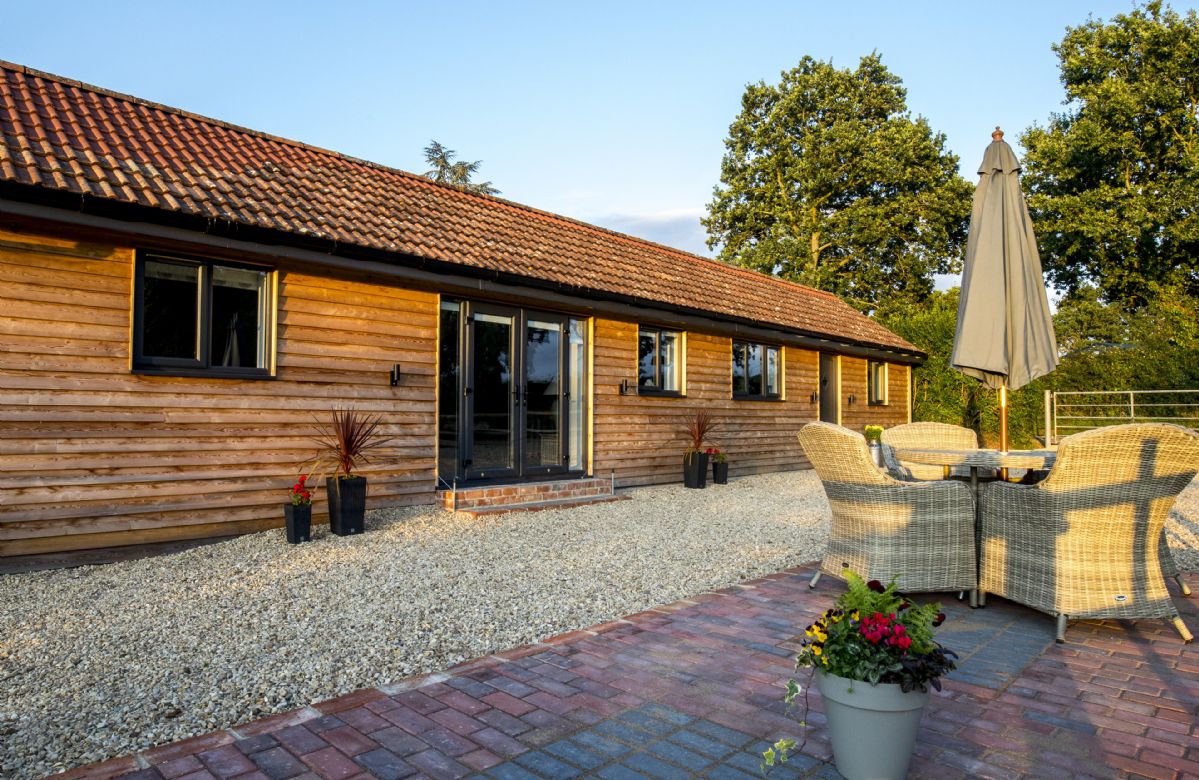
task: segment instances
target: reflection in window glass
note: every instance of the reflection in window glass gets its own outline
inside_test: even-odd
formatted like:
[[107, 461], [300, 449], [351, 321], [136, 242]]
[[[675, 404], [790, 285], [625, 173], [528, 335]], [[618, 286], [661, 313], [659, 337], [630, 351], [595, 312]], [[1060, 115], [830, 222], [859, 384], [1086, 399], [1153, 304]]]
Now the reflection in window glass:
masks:
[[657, 387], [657, 331], [642, 331], [639, 336], [638, 383], [639, 387]]
[[776, 399], [782, 397], [780, 347], [751, 343], [734, 341], [732, 345], [732, 388], [734, 397], [745, 399]]
[[264, 327], [266, 315], [268, 275], [262, 271], [216, 266], [212, 268], [211, 326], [210, 355], [212, 365], [224, 367], [250, 367], [265, 368], [266, 349]]
[[142, 354], [147, 357], [176, 358], [199, 360], [199, 318], [201, 266], [171, 263], [148, 259], [144, 264], [142, 327]]
[[780, 396], [779, 381], [779, 349], [771, 346], [766, 349], [766, 381], [765, 394], [768, 396]]
[[569, 433], [568, 454], [568, 467], [573, 470], [581, 470], [585, 468], [584, 458], [587, 434], [586, 405], [587, 401], [586, 380], [586, 321], [571, 319], [569, 325], [567, 360], [569, 379], [568, 429]]
[[869, 361], [867, 374], [868, 382], [868, 394], [869, 404], [884, 405], [888, 403], [887, 390], [887, 363], [879, 361]]
[[660, 381], [659, 386], [661, 390], [676, 392], [680, 390], [679, 383], [678, 356], [679, 333], [663, 331], [660, 334], [660, 354], [659, 363]]
[[638, 348], [638, 388], [651, 391], [681, 392], [681, 360], [682, 338], [678, 332], [643, 327], [639, 329]]
[[439, 423], [438, 427], [439, 437], [438, 464], [439, 475], [448, 482], [452, 482], [457, 473], [459, 454], [459, 434], [458, 429], [460, 392], [459, 385], [460, 304], [454, 301], [442, 301], [440, 315], [438, 413]]
[[747, 394], [752, 395], [762, 395], [762, 346], [758, 344], [747, 345], [746, 374]]

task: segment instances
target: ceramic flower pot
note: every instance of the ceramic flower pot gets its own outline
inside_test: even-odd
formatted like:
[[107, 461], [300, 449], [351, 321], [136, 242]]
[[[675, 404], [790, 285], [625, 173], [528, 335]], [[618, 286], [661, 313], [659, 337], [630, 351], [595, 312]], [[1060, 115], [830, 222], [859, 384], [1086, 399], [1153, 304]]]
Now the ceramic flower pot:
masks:
[[921, 719], [930, 694], [918, 690], [905, 693], [898, 684], [872, 684], [817, 672], [815, 676], [816, 687], [822, 695], [836, 768], [848, 780], [900, 780], [906, 778]]
[[286, 536], [288, 543], [295, 544], [311, 540], [311, 514], [312, 508], [310, 504], [304, 505], [288, 505], [284, 505], [285, 515]]
[[350, 478], [342, 477], [327, 479], [325, 484], [329, 507], [330, 528], [333, 534], [340, 536], [363, 533], [364, 529], [364, 522], [367, 481], [365, 477], [355, 476]]
[[684, 455], [683, 465], [684, 487], [701, 489], [706, 487], [706, 482], [709, 457], [707, 453], [701, 452], [689, 452]]

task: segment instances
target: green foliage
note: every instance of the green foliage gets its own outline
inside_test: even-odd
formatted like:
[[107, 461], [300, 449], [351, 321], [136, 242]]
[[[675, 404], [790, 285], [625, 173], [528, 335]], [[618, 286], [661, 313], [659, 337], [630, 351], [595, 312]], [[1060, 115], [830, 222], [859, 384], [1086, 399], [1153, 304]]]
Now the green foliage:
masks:
[[1098, 288], [1087, 285], [1062, 301], [1054, 321], [1064, 359], [1058, 370], [1046, 378], [1052, 388], [1058, 390], [1153, 390], [1199, 388], [1199, 298], [1188, 295], [1179, 288], [1151, 288], [1147, 303], [1139, 310], [1131, 310], [1117, 304], [1102, 302]]
[[1055, 45], [1066, 95], [1065, 111], [1052, 115], [1046, 127], [1034, 125], [1023, 134], [1025, 184], [1040, 243], [1044, 265], [1054, 285], [1073, 294], [1090, 285], [1098, 286], [1105, 299], [1139, 307], [1146, 305], [1156, 285], [1174, 285], [1199, 295], [1199, 70], [1199, 18], [1193, 9], [1183, 17], [1156, 1], [1106, 22], [1093, 19], [1069, 29], [1060, 44]]
[[730, 127], [721, 174], [705, 223], [710, 248], [720, 247], [720, 259], [837, 293], [865, 311], [889, 297], [926, 298], [933, 290], [933, 274], [958, 271], [970, 211], [971, 186], [957, 174], [958, 159], [945, 149], [945, 136], [933, 132], [923, 118], [910, 116], [902, 83], [874, 54], [863, 58], [853, 72], [805, 56], [795, 69], [782, 73], [779, 85], [751, 84], [743, 95], [741, 113]]
[[493, 186], [491, 182], [472, 183], [471, 178], [478, 171], [482, 161], [468, 162], [454, 159], [457, 152], [444, 147], [434, 139], [423, 151], [427, 163], [434, 168], [425, 172], [424, 176], [438, 182], [458, 186], [471, 192], [488, 195], [497, 195], [501, 192]]
[[881, 439], [881, 435], [884, 429], [882, 425], [866, 425], [863, 430], [865, 438], [871, 442], [879, 442]]

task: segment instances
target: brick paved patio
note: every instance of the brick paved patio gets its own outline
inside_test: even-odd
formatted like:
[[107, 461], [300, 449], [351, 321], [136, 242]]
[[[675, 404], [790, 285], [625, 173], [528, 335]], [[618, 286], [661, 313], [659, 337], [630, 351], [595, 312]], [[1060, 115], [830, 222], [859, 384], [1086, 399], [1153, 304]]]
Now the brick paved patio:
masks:
[[[799, 568], [468, 663], [450, 670], [358, 692], [307, 708], [71, 771], [57, 778], [148, 780], [404, 778], [408, 777], [526, 779], [596, 776], [608, 779], [702, 777], [740, 779], [759, 777], [757, 757], [768, 739], [801, 733], [781, 703], [782, 684], [792, 671], [793, 638], [842, 591], [841, 584], [826, 577], [814, 592], [806, 587], [810, 569]], [[1053, 643], [1053, 619], [992, 597], [984, 610], [971, 610], [946, 594], [947, 620], [940, 639], [963, 656], [960, 665], [926, 709], [912, 775], [939, 778], [984, 777], [1199, 777], [1199, 648], [1184, 644], [1165, 621], [1072, 623], [1064, 646]], [[805, 752], [770, 778], [835, 778], [818, 694], [812, 691]], [[1192, 628], [1199, 628], [1198, 598], [1175, 600]]]

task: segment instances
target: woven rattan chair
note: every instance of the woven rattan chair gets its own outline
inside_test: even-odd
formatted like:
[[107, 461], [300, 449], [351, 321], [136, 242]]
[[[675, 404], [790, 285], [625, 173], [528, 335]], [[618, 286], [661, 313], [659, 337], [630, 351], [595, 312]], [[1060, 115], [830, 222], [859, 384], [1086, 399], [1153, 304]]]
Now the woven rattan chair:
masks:
[[[935, 422], [915, 422], [884, 429], [880, 438], [884, 463], [890, 473], [897, 478], [910, 481], [917, 480], [941, 480], [945, 469], [941, 466], [902, 462], [897, 459], [893, 449], [906, 447], [924, 449], [965, 450], [979, 449], [978, 437], [973, 430], [959, 426]], [[969, 468], [954, 470], [955, 476], [969, 476]]]
[[1199, 472], [1199, 435], [1183, 427], [1161, 424], [1138, 424], [1102, 428], [1067, 437], [1061, 442], [1056, 463], [1045, 480], [1034, 487], [995, 482], [982, 492], [980, 511], [981, 554], [980, 567], [980, 599], [990, 592], [1058, 617], [1057, 641], [1063, 641], [1068, 619], [1126, 618], [1168, 618], [1188, 643], [1192, 637], [1167, 592], [1165, 577], [1179, 574], [1166, 546], [1162, 528], [1175, 498]]
[[876, 579], [885, 583], [895, 577], [902, 592], [969, 591], [973, 594], [976, 588], [975, 510], [973, 497], [967, 485], [951, 481], [905, 482], [894, 479], [874, 465], [864, 436], [830, 423], [817, 422], [806, 425], [798, 435], [803, 450], [819, 475], [833, 512], [828, 549], [810, 586], [814, 587], [823, 572], [843, 579], [848, 568], [868, 580]]

